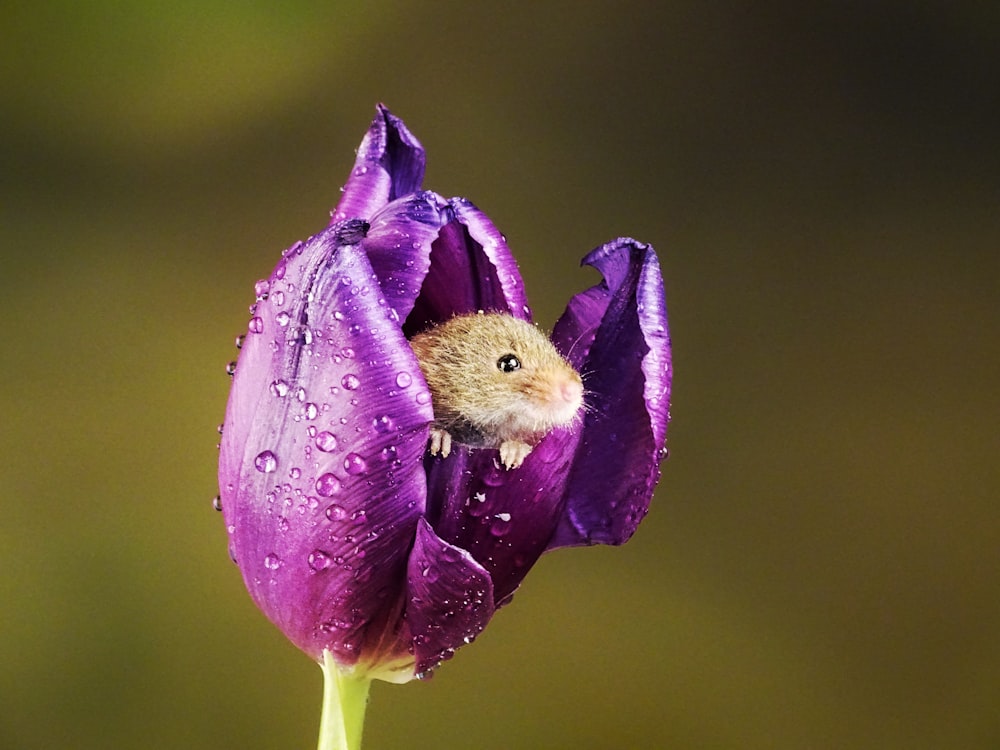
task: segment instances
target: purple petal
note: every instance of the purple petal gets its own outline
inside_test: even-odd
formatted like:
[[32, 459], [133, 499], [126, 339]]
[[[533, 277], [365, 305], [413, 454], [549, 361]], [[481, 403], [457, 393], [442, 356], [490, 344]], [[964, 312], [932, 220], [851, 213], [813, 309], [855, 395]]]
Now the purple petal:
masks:
[[267, 283], [258, 284], [260, 297], [236, 368], [221, 445], [220, 484], [224, 514], [231, 538], [231, 550], [255, 602], [292, 642], [316, 659], [329, 648], [341, 664], [353, 664], [387, 641], [386, 631], [395, 631], [403, 601], [407, 553], [425, 504], [425, 480], [422, 462], [432, 415], [417, 361], [381, 299], [378, 280], [359, 244], [365, 228], [360, 221], [332, 227], [287, 251]]
[[531, 315], [519, 270], [503, 236], [484, 213], [467, 201], [456, 198], [448, 202], [454, 218], [442, 228], [430, 255], [430, 267], [412, 311], [403, 328], [410, 336], [430, 326], [447, 320], [455, 315], [483, 310], [506, 312], [518, 318], [530, 320]]
[[419, 192], [391, 202], [375, 214], [370, 220], [371, 226], [362, 244], [374, 271], [379, 279], [383, 294], [399, 322], [404, 321], [412, 310], [424, 280], [430, 268], [432, 247], [442, 228], [451, 218], [451, 212], [442, 198], [433, 192]]
[[473, 640], [486, 626], [494, 612], [493, 585], [489, 575], [466, 551], [444, 542], [422, 518], [418, 524], [415, 543], [407, 566], [408, 598], [405, 617], [409, 625], [418, 675], [427, 674], [442, 661], [450, 658], [458, 647]]
[[624, 237], [595, 250], [583, 262], [600, 270], [605, 281], [572, 299], [553, 336], [559, 349], [580, 366], [587, 394], [588, 411], [568, 483], [566, 513], [547, 548], [599, 543], [620, 544], [629, 539], [645, 514], [660, 473], [659, 462], [664, 458], [672, 372], [663, 283], [656, 254], [649, 246]]
[[536, 446], [518, 469], [507, 470], [498, 464], [498, 451], [454, 446], [448, 459], [428, 458], [428, 518], [439, 535], [448, 542], [466, 550], [489, 572], [494, 586], [495, 601], [498, 607], [508, 600], [547, 545], [563, 513], [564, 490], [578, 435], [570, 430], [555, 430]]
[[358, 150], [354, 168], [336, 208], [332, 213], [331, 224], [348, 219], [367, 219], [388, 202], [419, 190], [423, 177], [425, 165], [425, 153], [420, 143], [409, 131], [401, 120], [390, 113], [386, 106], [379, 104], [375, 117]]

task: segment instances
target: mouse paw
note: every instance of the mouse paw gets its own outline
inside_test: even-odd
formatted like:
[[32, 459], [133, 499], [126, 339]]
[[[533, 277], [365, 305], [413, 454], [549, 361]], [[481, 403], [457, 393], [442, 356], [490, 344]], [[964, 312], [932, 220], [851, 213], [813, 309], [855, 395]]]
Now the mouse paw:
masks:
[[430, 441], [429, 450], [432, 456], [440, 455], [442, 458], [446, 458], [450, 455], [452, 441], [451, 436], [446, 430], [432, 427], [430, 431]]
[[532, 450], [532, 446], [526, 443], [518, 441], [511, 440], [501, 443], [499, 450], [501, 460], [506, 469], [511, 470], [519, 467], [527, 456]]

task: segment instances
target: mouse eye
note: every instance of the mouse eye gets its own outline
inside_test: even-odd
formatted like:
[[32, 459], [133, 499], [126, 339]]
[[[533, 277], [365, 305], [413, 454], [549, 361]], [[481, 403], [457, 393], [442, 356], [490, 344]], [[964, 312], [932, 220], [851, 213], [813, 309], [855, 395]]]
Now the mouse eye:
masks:
[[513, 354], [505, 354], [498, 359], [497, 366], [500, 371], [507, 373], [520, 369], [521, 363], [517, 356]]

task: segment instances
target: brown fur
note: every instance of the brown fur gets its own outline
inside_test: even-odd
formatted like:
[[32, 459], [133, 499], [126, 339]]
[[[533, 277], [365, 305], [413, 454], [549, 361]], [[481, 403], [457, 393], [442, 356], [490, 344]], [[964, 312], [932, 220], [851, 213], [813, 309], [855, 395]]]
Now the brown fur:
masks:
[[[553, 428], [571, 423], [577, 416], [582, 403], [581, 378], [534, 325], [505, 314], [479, 313], [459, 316], [413, 337], [411, 344], [431, 391], [436, 427], [449, 433], [456, 442], [485, 447], [500, 447], [507, 442], [525, 443], [523, 455]], [[520, 369], [507, 373], [498, 368], [498, 360], [506, 354], [514, 354], [520, 362]], [[564, 386], [572, 393], [580, 393], [576, 399], [561, 396]]]

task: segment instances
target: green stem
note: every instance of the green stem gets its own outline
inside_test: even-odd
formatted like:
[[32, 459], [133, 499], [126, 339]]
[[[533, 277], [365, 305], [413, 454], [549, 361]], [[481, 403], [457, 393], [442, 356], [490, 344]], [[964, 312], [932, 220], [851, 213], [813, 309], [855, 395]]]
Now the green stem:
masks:
[[370, 679], [366, 677], [356, 677], [343, 673], [334, 661], [331, 652], [324, 650], [324, 658], [321, 666], [324, 676], [324, 690], [318, 750], [359, 750], [370, 683]]

